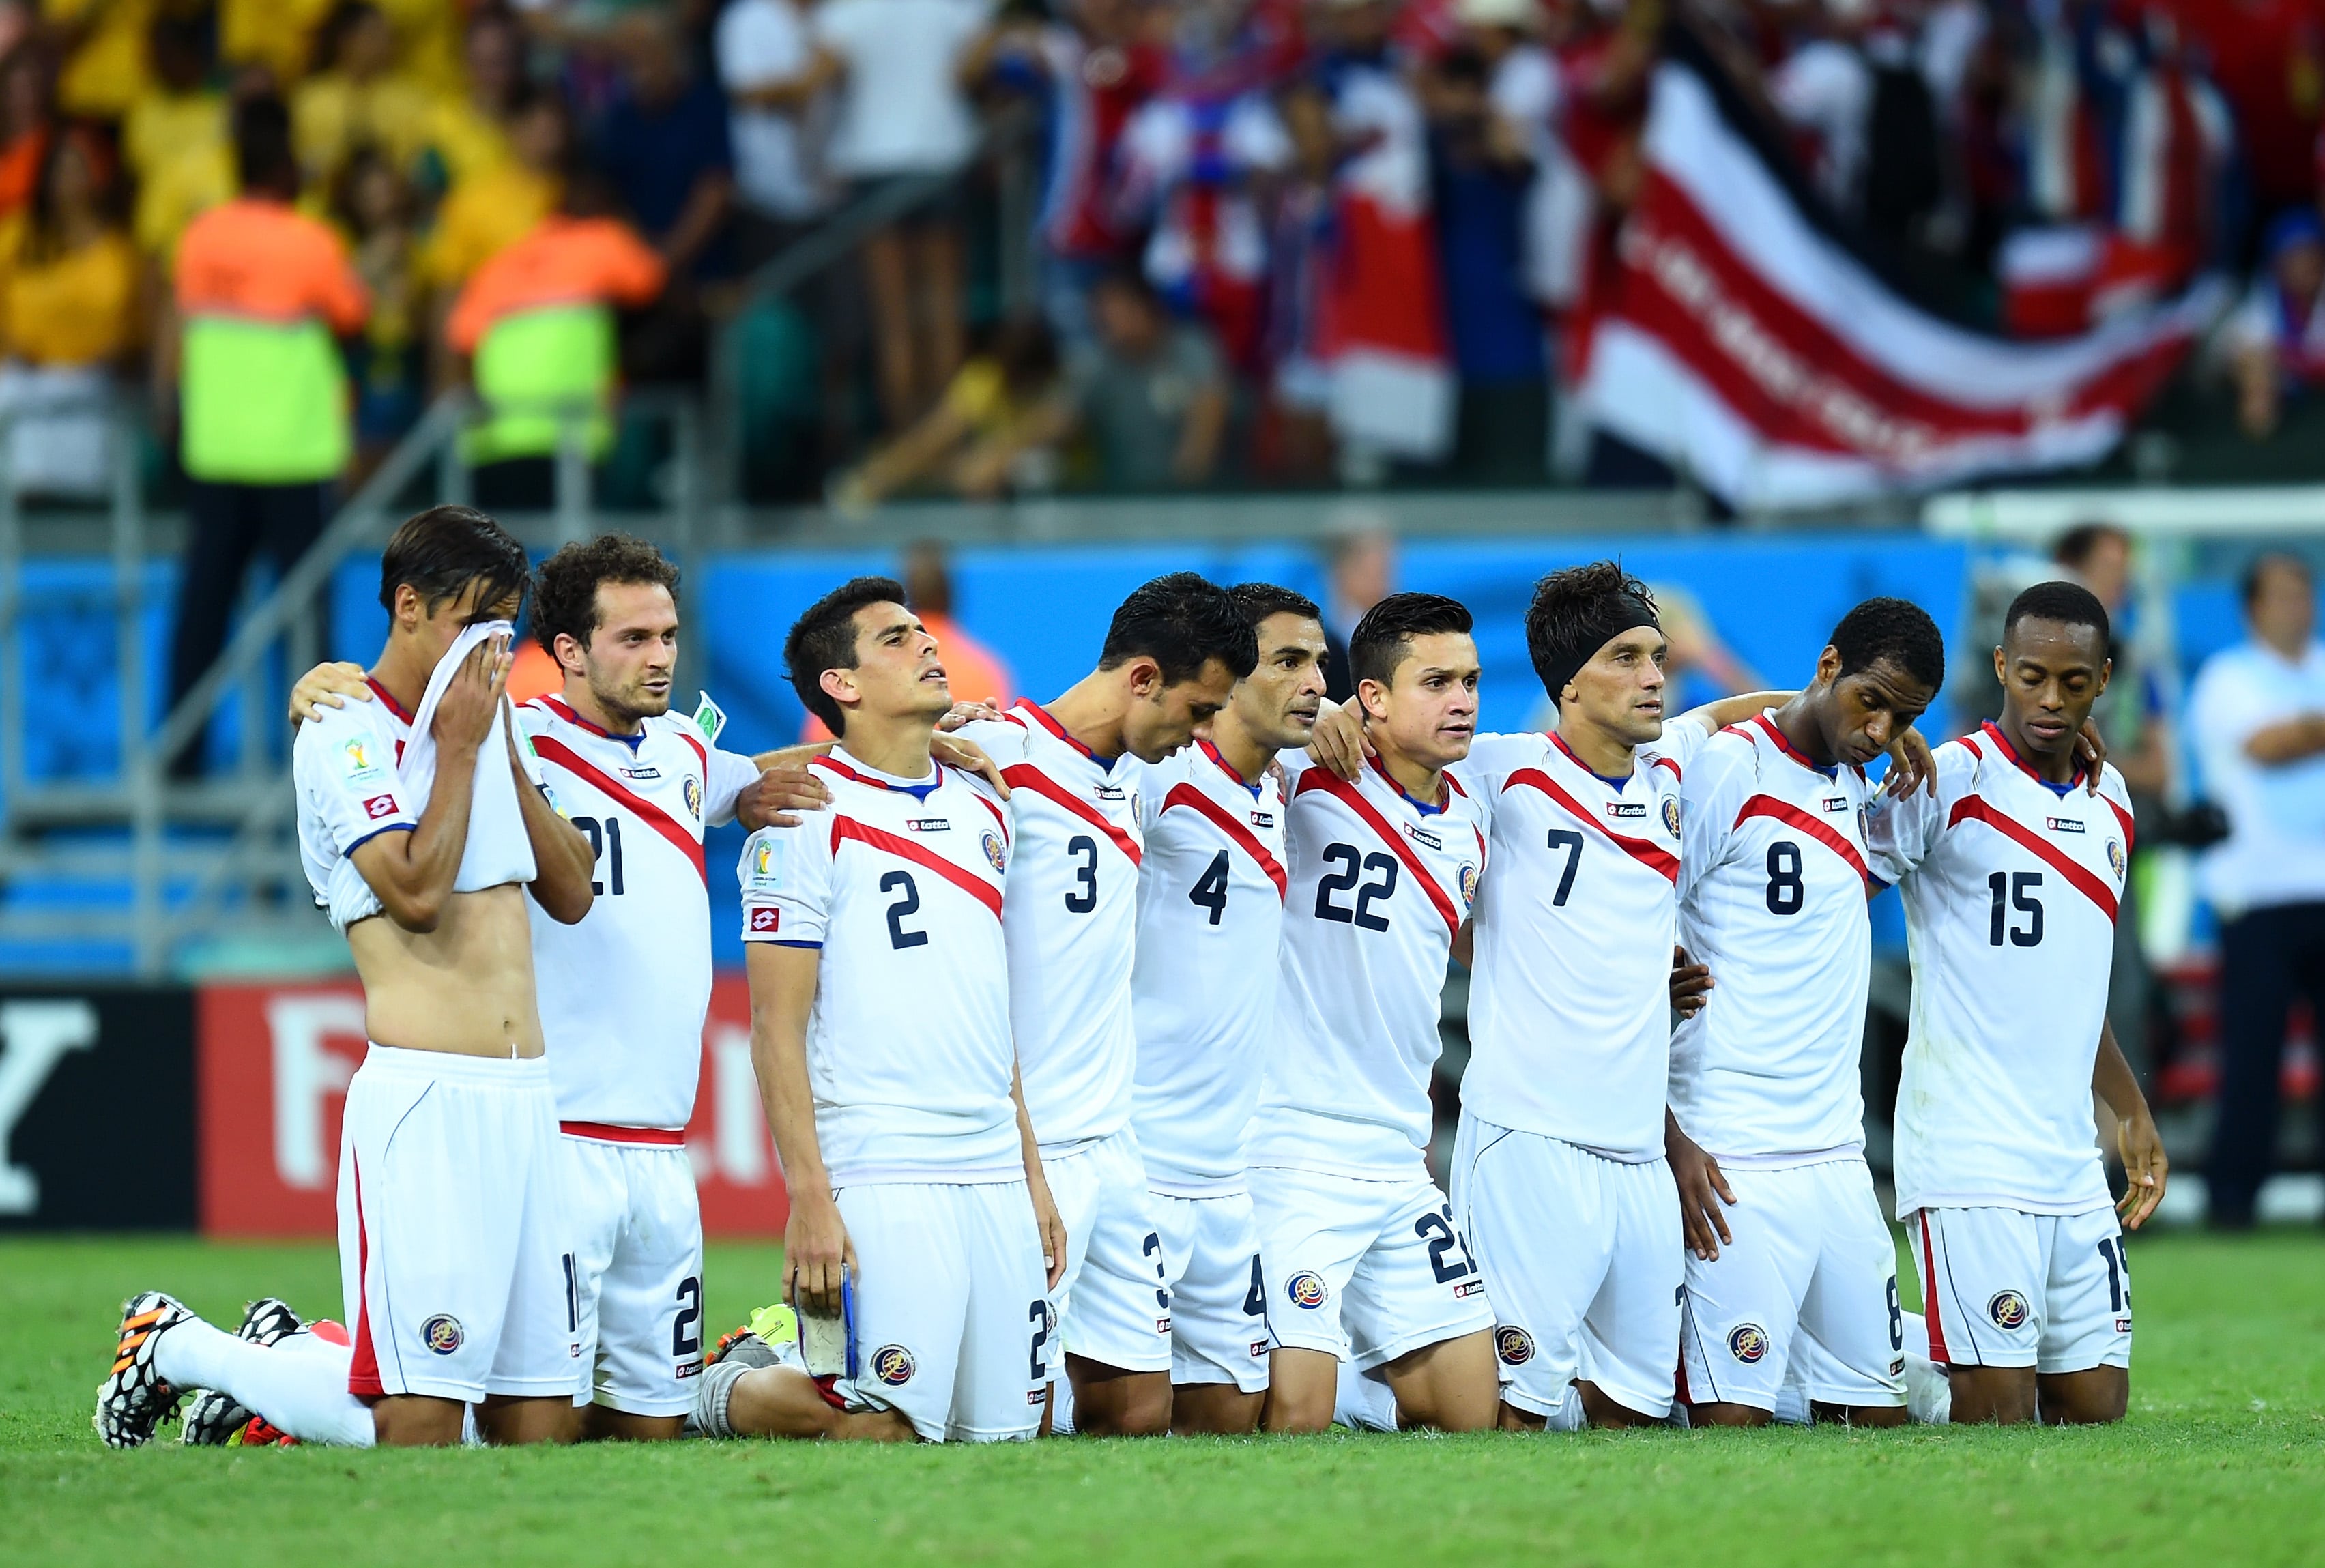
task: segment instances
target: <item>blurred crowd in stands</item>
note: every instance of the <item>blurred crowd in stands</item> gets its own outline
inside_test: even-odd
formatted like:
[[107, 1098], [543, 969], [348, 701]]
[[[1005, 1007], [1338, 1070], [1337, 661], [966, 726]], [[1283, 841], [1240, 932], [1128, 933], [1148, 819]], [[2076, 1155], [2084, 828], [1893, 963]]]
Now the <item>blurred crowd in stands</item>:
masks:
[[[1639, 136], [1663, 30], [1694, 27], [1733, 74], [1838, 225], [1946, 314], [2022, 336], [2063, 335], [2218, 267], [2254, 280], [2211, 357], [2255, 436], [2325, 373], [2325, 237], [2317, 207], [2325, 0], [11, 0], [0, 5], [0, 402], [19, 492], [103, 495], [107, 433], [91, 396], [144, 376], [189, 480], [262, 488], [358, 478], [412, 424], [436, 389], [472, 382], [494, 413], [468, 448], [507, 500], [536, 495], [571, 408], [598, 408], [616, 385], [702, 385], [713, 332], [738, 316], [746, 440], [774, 448], [769, 420], [799, 426], [780, 488], [860, 507], [890, 494], [1376, 481], [1392, 469], [1501, 484], [1588, 471], [1589, 434], [1556, 413], [1611, 236], [1640, 178]], [[1454, 408], [1435, 450], [1402, 445], [1396, 403], [1350, 393], [1349, 342], [1380, 344], [1441, 366]], [[906, 210], [780, 302], [751, 302], [742, 280], [820, 224], [903, 181]], [[307, 502], [212, 497], [243, 550], [290, 548], [315, 524]], [[1010, 199], [994, 126], [1024, 127], [1036, 199]], [[614, 433], [594, 413], [579, 439], [602, 457]], [[341, 375], [352, 423], [332, 423]]]

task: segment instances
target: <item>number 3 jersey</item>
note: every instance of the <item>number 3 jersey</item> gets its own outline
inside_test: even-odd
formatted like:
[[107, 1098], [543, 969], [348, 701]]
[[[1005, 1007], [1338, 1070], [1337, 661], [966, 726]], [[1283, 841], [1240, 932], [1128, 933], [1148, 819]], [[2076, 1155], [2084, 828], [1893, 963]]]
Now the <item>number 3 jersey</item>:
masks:
[[1286, 884], [1283, 790], [1273, 772], [1247, 784], [1202, 739], [1143, 771], [1145, 829], [1133, 988], [1137, 1050], [1134, 1123], [1151, 1189], [1176, 1197], [1201, 1197], [1245, 1191], [1246, 1138], [1273, 1032]]
[[2003, 1207], [2031, 1213], [2073, 1214], [2109, 1204], [2092, 1110], [2092, 1072], [2109, 986], [2116, 917], [2133, 846], [2131, 806], [2120, 775], [2107, 766], [2096, 796], [2082, 783], [2054, 786], [2033, 774], [1993, 724], [1936, 750], [1937, 790], [1877, 804], [1868, 817], [1868, 849], [1876, 876], [1899, 884], [1907, 916], [1913, 980], [1912, 1014], [1896, 1107], [1894, 1164], [1899, 1217], [1924, 1208]]
[[1423, 1161], [1434, 1122], [1429, 1088], [1440, 1050], [1440, 998], [1452, 941], [1468, 914], [1486, 859], [1485, 820], [1471, 793], [1447, 774], [1440, 805], [1413, 800], [1373, 759], [1354, 784], [1286, 755], [1297, 770], [1287, 824], [1288, 876], [1276, 1032], [1250, 1135], [1249, 1163], [1379, 1181], [1428, 1177]]
[[1871, 961], [1863, 814], [1875, 792], [1858, 768], [1816, 766], [1787, 742], [1769, 713], [1713, 736], [1688, 766], [1683, 787], [1682, 869], [1679, 884], [1680, 942], [1694, 961], [1708, 965], [1716, 984], [1703, 1008], [1680, 1024], [1671, 1037], [1670, 1103], [1682, 1130], [1722, 1161], [1747, 1164], [1798, 1164], [1862, 1149], [1863, 1117], [1859, 1067]]
[[689, 719], [668, 714], [644, 719], [635, 736], [616, 736], [584, 719], [560, 699], [547, 695], [517, 707], [517, 719], [541, 761], [544, 780], [557, 808], [588, 838], [596, 856], [592, 908], [580, 923], [565, 926], [533, 910], [530, 920], [539, 1008], [561, 1120], [680, 1132], [690, 1119], [700, 1070], [702, 1028], [711, 989], [710, 920], [703, 845], [705, 826], [732, 820], [736, 797], [758, 775], [750, 758], [709, 747]]
[[807, 1029], [807, 1062], [820, 1149], [834, 1189], [875, 1183], [956, 1183], [1026, 1179], [1011, 1088], [1016, 1062], [1009, 1016], [1009, 980], [1002, 920], [1011, 839], [1002, 806], [959, 770], [940, 766], [933, 777], [910, 781], [878, 773], [838, 748], [814, 763], [834, 796], [828, 810], [802, 814], [798, 828], [761, 830], [747, 839], [739, 865], [745, 942], [821, 949], [817, 989]]
[[1494, 867], [1478, 896], [1469, 1025], [1473, 1053], [1462, 1085], [1462, 1104], [1484, 1122], [1568, 1142], [1616, 1160], [1640, 1163], [1662, 1157], [1669, 1050], [1669, 980], [1675, 934], [1675, 883], [1680, 871], [1682, 771], [1707, 736], [1699, 723], [1672, 721], [1657, 742], [1635, 751], [1631, 775], [1616, 781], [1593, 775], [1554, 734], [1481, 736], [1458, 771], [1488, 805]]

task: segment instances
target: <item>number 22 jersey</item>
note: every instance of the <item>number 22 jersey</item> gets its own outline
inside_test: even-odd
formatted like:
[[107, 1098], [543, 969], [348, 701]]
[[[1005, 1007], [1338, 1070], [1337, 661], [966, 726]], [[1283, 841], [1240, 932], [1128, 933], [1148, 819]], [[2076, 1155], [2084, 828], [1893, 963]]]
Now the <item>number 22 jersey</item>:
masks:
[[1423, 1161], [1432, 1127], [1430, 1081], [1440, 1052], [1440, 998], [1452, 941], [1468, 914], [1487, 858], [1483, 818], [1472, 794], [1448, 773], [1440, 805], [1413, 801], [1373, 758], [1354, 784], [1286, 755], [1287, 765], [1298, 767], [1287, 823], [1289, 874], [1275, 1035], [1250, 1137], [1249, 1163], [1385, 1182], [1427, 1175]]
[[2002, 1207], [2030, 1213], [2072, 1214], [2107, 1206], [2110, 1201], [2092, 1115], [2092, 1072], [2108, 993], [2117, 914], [2133, 843], [2131, 806], [2121, 775], [2107, 765], [2095, 796], [2078, 780], [2062, 787], [2040, 779], [1991, 723], [1936, 750], [1937, 790], [1877, 804], [1868, 817], [1867, 846], [1876, 876], [1899, 884], [1907, 915], [1913, 981], [1911, 1023], [1897, 1099], [1894, 1163], [1899, 1218], [1923, 1208]]

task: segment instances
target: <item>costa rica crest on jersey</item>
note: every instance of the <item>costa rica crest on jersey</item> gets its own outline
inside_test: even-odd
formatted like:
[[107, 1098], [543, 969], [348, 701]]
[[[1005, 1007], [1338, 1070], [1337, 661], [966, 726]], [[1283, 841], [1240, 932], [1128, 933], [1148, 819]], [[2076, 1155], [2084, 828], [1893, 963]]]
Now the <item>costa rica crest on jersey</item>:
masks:
[[2107, 840], [2107, 849], [2109, 865], [2118, 881], [2123, 880], [2126, 873], [2126, 857], [2120, 840], [2111, 838]]
[[1770, 1343], [1765, 1329], [1755, 1323], [1747, 1322], [1737, 1326], [1728, 1337], [1727, 1343], [1732, 1356], [1740, 1362], [1747, 1364], [1758, 1363], [1767, 1354]]
[[437, 1313], [429, 1318], [421, 1324], [421, 1335], [423, 1341], [431, 1351], [440, 1356], [451, 1356], [461, 1348], [465, 1339], [463, 1329], [457, 1318], [446, 1313]]
[[881, 1383], [892, 1387], [899, 1387], [909, 1381], [916, 1370], [916, 1364], [911, 1352], [900, 1344], [891, 1343], [882, 1346], [875, 1351], [871, 1359], [871, 1369]]
[[2026, 1297], [2015, 1290], [2005, 1290], [1996, 1293], [1988, 1302], [1988, 1314], [1998, 1327], [2013, 1329], [2022, 1326], [2029, 1319], [2030, 1308]]
[[1303, 1270], [1292, 1276], [1287, 1283], [1287, 1295], [1292, 1304], [1305, 1310], [1314, 1310], [1321, 1306], [1329, 1295], [1329, 1288], [1320, 1276], [1312, 1271]]
[[1535, 1353], [1534, 1342], [1527, 1331], [1516, 1325], [1504, 1324], [1496, 1329], [1495, 1345], [1498, 1359], [1505, 1364], [1515, 1367], [1530, 1361]]
[[1465, 908], [1474, 907], [1478, 884], [1479, 870], [1476, 866], [1465, 863], [1459, 869], [1459, 886]]
[[1668, 834], [1675, 840], [1681, 836], [1681, 812], [1680, 799], [1674, 795], [1665, 795], [1663, 800], [1662, 810], [1663, 823]]
[[703, 792], [700, 781], [690, 774], [684, 780], [682, 790], [684, 803], [690, 815], [699, 821], [702, 812]]
[[1005, 873], [1006, 862], [1005, 849], [998, 835], [989, 830], [982, 834], [981, 846], [987, 862], [997, 874]]

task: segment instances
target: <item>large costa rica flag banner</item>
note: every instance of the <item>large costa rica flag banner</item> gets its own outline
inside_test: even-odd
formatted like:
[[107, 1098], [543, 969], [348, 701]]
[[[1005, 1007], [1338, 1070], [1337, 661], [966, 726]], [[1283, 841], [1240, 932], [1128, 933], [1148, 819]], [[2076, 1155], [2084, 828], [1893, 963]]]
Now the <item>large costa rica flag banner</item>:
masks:
[[1641, 193], [1616, 239], [1609, 274], [1598, 281], [1580, 381], [1597, 427], [1682, 469], [1735, 507], [1759, 510], [1829, 505], [1995, 475], [2087, 465], [2109, 452], [2224, 304], [2226, 283], [2203, 277], [2180, 295], [2132, 309], [2077, 337], [2019, 342], [1949, 321], [1906, 299], [1799, 175], [1769, 126], [1690, 33], [1673, 27], [1651, 86]]

